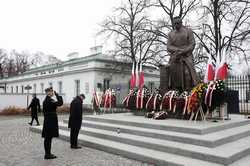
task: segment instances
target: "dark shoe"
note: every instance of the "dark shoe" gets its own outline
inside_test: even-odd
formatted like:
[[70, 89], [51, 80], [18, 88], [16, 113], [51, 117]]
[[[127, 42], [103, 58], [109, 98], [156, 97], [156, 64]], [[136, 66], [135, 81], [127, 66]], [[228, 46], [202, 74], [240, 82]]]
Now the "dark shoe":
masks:
[[31, 126], [32, 126], [32, 123], [31, 122], [27, 123]]
[[83, 147], [77, 146], [71, 146], [72, 149], [81, 149]]
[[58, 157], [53, 154], [51, 154], [52, 159], [53, 158], [57, 158]]
[[48, 154], [50, 155], [46, 155], [45, 154], [44, 159], [54, 159], [58, 157], [52, 154]]
[[37, 126], [40, 126], [40, 124], [37, 124]]

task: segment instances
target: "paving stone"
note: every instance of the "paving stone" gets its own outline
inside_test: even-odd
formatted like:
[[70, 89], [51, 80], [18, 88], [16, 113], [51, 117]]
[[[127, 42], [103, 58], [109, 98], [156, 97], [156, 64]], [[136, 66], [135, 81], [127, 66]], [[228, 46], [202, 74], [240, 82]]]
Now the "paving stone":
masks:
[[[75, 150], [70, 149], [69, 143], [58, 139], [53, 139], [52, 144], [52, 152], [59, 157], [53, 160], [43, 160], [44, 155], [43, 140], [40, 134], [34, 133], [29, 130], [28, 122], [30, 121], [30, 117], [26, 116], [10, 117], [0, 117], [0, 166], [152, 166], [152, 165], [129, 159], [116, 155], [111, 154], [101, 151], [85, 147], [81, 149]], [[59, 122], [63, 119], [67, 119], [69, 115], [59, 115]], [[42, 125], [43, 118], [39, 115], [39, 120]]]

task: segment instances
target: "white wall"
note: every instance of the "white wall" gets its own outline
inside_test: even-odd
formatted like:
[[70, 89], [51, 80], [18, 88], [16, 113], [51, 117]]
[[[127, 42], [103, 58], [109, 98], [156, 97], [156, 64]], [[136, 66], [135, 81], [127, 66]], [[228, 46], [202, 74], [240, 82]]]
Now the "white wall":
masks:
[[[0, 94], [0, 110], [6, 108], [10, 106], [13, 106], [21, 108], [27, 108], [27, 102], [29, 106], [32, 99], [32, 94]], [[41, 107], [46, 96], [45, 94], [37, 94], [37, 98], [39, 98], [40, 102]], [[65, 100], [65, 96], [63, 94], [62, 96], [63, 100]], [[54, 96], [53, 99], [54, 97], [56, 101], [56, 99]]]
[[[97, 61], [93, 60], [91, 61], [83, 62], [71, 61], [65, 62], [65, 66], [59, 66], [58, 68], [54, 68], [52, 73], [49, 72], [50, 68], [44, 67], [41, 69], [32, 69], [25, 74], [13, 77], [7, 78], [0, 80], [0, 85], [7, 83], [7, 94], [4, 94], [3, 89], [0, 89], [0, 100], [2, 105], [16, 104], [11, 102], [2, 102], [3, 101], [11, 100], [13, 97], [13, 100], [17, 100], [17, 105], [23, 106], [24, 101], [26, 100], [19, 96], [26, 96], [22, 94], [21, 87], [29, 85], [33, 88], [28, 93], [34, 93], [34, 84], [36, 84], [36, 92], [44, 95], [44, 90], [48, 87], [50, 82], [52, 83], [53, 89], [59, 92], [59, 88], [58, 83], [60, 80], [62, 83], [62, 93], [64, 96], [64, 103], [69, 104], [76, 95], [76, 85], [75, 81], [80, 79], [80, 93], [85, 94], [86, 98], [84, 102], [86, 104], [91, 104], [91, 101], [94, 90], [97, 88], [97, 83], [101, 83], [103, 87], [103, 79], [110, 79], [110, 85], [123, 85], [122, 87], [123, 89], [119, 92], [120, 100], [127, 94], [130, 76], [130, 73], [126, 72], [122, 73], [114, 73], [110, 67], [113, 63], [104, 61]], [[154, 70], [149, 69], [146, 71], [145, 69], [145, 81], [159, 81], [159, 72]], [[43, 90], [41, 90], [41, 82], [44, 86]], [[16, 94], [16, 86], [18, 86], [18, 91]], [[11, 93], [11, 87], [13, 87], [13, 93]], [[24, 93], [27, 93], [27, 90], [24, 90]]]
[[[61, 81], [62, 83], [62, 92], [64, 95], [64, 103], [70, 103], [72, 99], [76, 96], [75, 81], [76, 80], [80, 80], [80, 93], [84, 93], [86, 97], [85, 104], [90, 104], [93, 91], [94, 87], [94, 76], [93, 72], [86, 72], [82, 73], [79, 73], [57, 77], [35, 79], [31, 81], [24, 81], [16, 83], [9, 83], [7, 86], [7, 93], [11, 93], [11, 87], [13, 87], [13, 94], [8, 94], [16, 96], [15, 95], [19, 96], [20, 94], [22, 97], [21, 90], [21, 85], [25, 86], [29, 85], [32, 86], [32, 89], [28, 91], [30, 92], [28, 93], [34, 93], [33, 88], [33, 85], [36, 84], [36, 93], [45, 93], [41, 91], [41, 83], [45, 84], [44, 85], [44, 89], [48, 88], [49, 86], [50, 81], [54, 87], [52, 88], [58, 92], [59, 90], [58, 82]], [[18, 86], [18, 92], [16, 95], [16, 86]], [[27, 90], [24, 90], [25, 93], [27, 93]], [[86, 84], [88, 84], [88, 90]]]
[[[27, 108], [27, 101], [28, 103], [29, 104], [30, 104], [32, 97], [32, 95], [31, 94], [27, 95], [29, 94], [14, 94], [16, 95], [10, 94], [0, 94], [0, 109], [6, 108], [10, 106], [14, 106], [22, 108]], [[44, 101], [45, 96], [46, 95], [37, 95], [38, 99], [39, 98], [41, 106], [42, 104], [43, 99]]]

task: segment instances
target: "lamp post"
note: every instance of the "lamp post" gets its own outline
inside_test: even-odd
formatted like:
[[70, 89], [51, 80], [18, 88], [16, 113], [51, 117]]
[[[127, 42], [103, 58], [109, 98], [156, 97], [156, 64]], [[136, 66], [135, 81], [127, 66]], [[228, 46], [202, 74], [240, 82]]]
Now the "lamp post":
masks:
[[27, 85], [26, 87], [25, 85], [25, 90], [27, 90], [27, 108], [29, 104], [29, 90], [33, 88], [29, 85]]
[[5, 94], [6, 92], [6, 85], [2, 86], [1, 84], [0, 89], [3, 89]]

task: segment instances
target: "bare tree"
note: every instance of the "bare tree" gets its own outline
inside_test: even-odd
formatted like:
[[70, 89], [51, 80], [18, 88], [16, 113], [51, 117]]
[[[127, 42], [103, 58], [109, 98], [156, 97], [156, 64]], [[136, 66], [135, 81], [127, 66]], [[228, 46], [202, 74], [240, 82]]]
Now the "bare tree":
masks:
[[206, 53], [210, 54], [216, 62], [217, 56], [221, 57], [223, 51], [231, 52], [237, 55], [243, 54], [246, 59], [248, 50], [245, 43], [249, 43], [250, 27], [250, 2], [242, 0], [210, 0], [208, 4], [203, 5], [204, 10], [204, 14], [202, 18], [204, 21], [202, 25], [202, 39], [200, 35], [196, 35], [201, 41], [202, 45], [205, 49]]
[[4, 49], [0, 49], [0, 78], [3, 78], [4, 74], [5, 64], [6, 64], [7, 54], [5, 50]]
[[151, 5], [149, 0], [126, 0], [125, 4], [121, 5], [121, 7], [116, 8], [112, 16], [108, 17], [102, 24], [102, 31], [99, 33], [105, 33], [108, 38], [112, 36], [116, 38], [115, 44], [116, 46], [116, 50], [115, 55], [121, 57], [125, 60], [136, 62], [149, 62], [153, 60], [155, 54], [153, 49], [154, 45], [154, 42], [157, 37], [157, 35], [145, 30], [150, 29], [151, 23], [150, 25], [150, 20], [146, 14], [147, 10]]
[[29, 65], [28, 58], [31, 58], [31, 55], [24, 52], [22, 52], [20, 53], [15, 50], [12, 50], [11, 54], [10, 52], [12, 59], [10, 60], [14, 62], [11, 63], [13, 63], [12, 65], [14, 66], [14, 70], [12, 74], [19, 74], [24, 72], [28, 69], [30, 64]]
[[199, 4], [200, 0], [172, 0], [169, 2], [164, 3], [162, 0], [158, 0], [159, 4], [157, 5], [159, 6], [164, 10], [165, 14], [169, 17], [168, 26], [171, 26], [172, 30], [173, 28], [174, 30], [173, 19], [175, 16], [179, 16], [182, 19], [184, 19], [191, 11], [196, 10]]
[[[11, 50], [9, 53], [5, 50], [4, 49], [0, 49], [0, 78], [2, 78], [5, 76], [12, 76], [20, 74], [25, 72], [26, 71], [31, 67], [36, 67], [39, 63], [39, 65], [50, 64], [54, 64], [62, 61], [59, 60], [59, 59], [52, 55], [46, 55], [43, 53], [42, 52], [30, 53], [26, 51], [23, 51], [19, 52], [15, 50]], [[44, 61], [44, 59], [47, 59], [47, 62]]]

